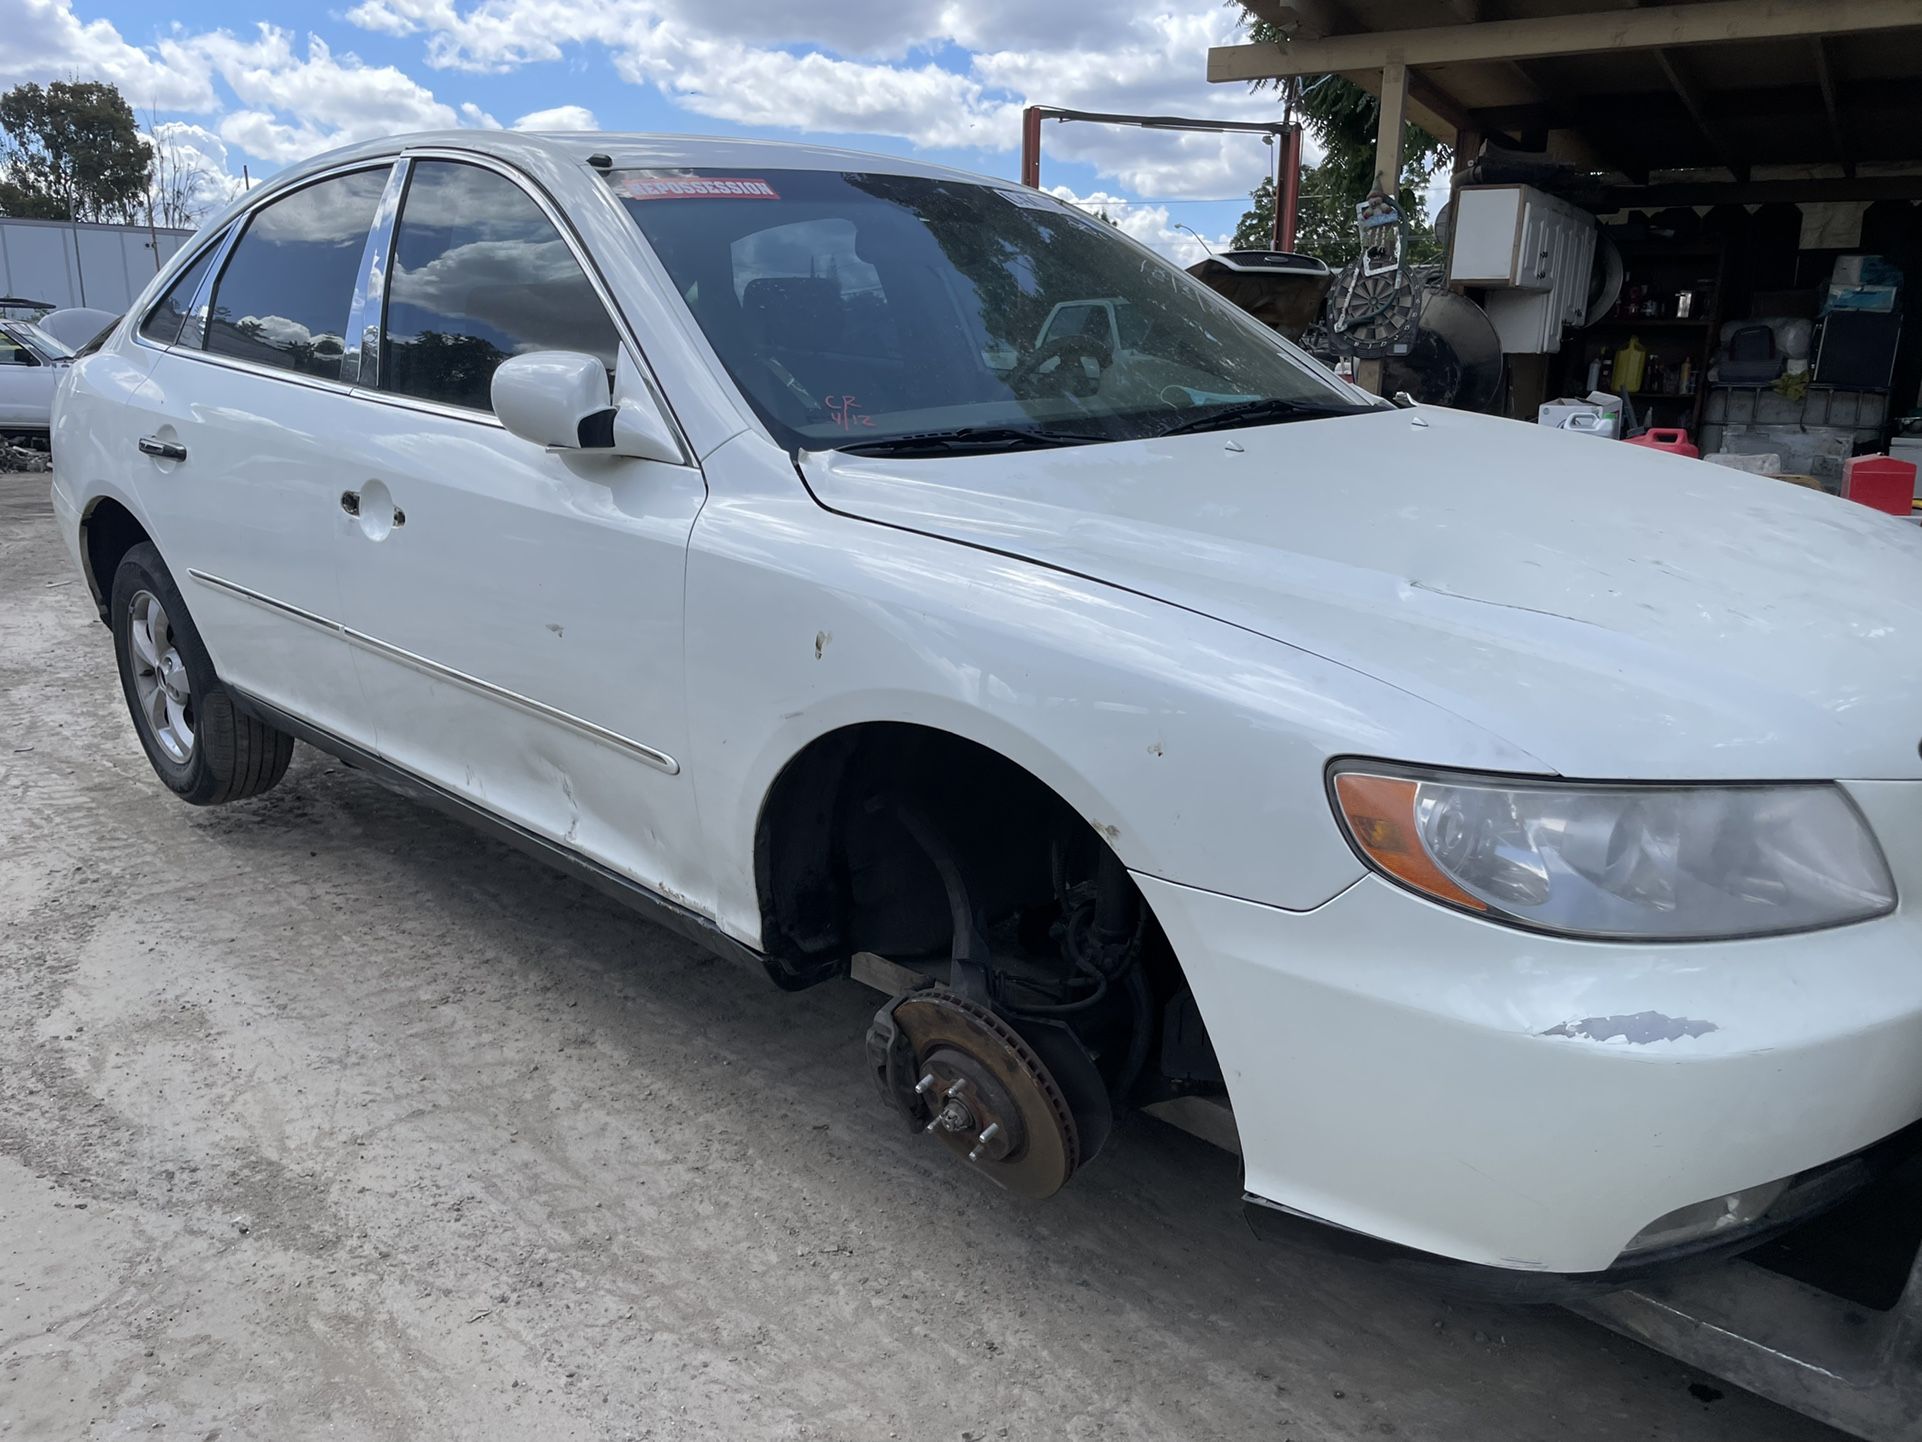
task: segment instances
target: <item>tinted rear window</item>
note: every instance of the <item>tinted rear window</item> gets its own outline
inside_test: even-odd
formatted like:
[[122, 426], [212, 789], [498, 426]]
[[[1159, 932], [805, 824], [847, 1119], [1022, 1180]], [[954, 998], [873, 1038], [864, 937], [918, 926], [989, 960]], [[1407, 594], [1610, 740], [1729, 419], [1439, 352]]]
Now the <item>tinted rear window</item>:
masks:
[[338, 379], [357, 272], [368, 232], [389, 171], [386, 166], [323, 180], [266, 205], [250, 219], [214, 289], [205, 346], [210, 351], [329, 379]]
[[207, 248], [175, 281], [142, 321], [139, 332], [143, 337], [163, 345], [173, 344], [179, 337], [188, 312], [218, 248], [217, 242]]

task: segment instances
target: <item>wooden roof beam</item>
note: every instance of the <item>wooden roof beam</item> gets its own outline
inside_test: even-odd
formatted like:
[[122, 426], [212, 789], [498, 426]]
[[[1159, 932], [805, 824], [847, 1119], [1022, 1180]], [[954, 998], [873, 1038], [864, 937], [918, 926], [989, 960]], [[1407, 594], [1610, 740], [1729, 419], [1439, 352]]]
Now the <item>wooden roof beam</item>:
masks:
[[1704, 0], [1700, 3], [1438, 26], [1423, 29], [1301, 36], [1284, 45], [1242, 44], [1210, 48], [1207, 73], [1210, 82], [1232, 82], [1378, 69], [1397, 62], [1413, 67], [1526, 59], [1627, 49], [1643, 49], [1922, 28], [1922, 11], [1913, 0]]
[[1743, 183], [1703, 180], [1664, 181], [1644, 187], [1606, 188], [1594, 204], [1604, 213], [1614, 210], [1728, 204], [1804, 203], [1830, 201], [1922, 200], [1922, 174], [1828, 179], [1753, 180]]
[[1654, 51], [1654, 58], [1700, 133], [1708, 140], [1719, 160], [1737, 182], [1745, 182], [1750, 178], [1751, 166], [1728, 145], [1726, 134], [1710, 117], [1701, 90], [1692, 77], [1685, 61], [1664, 48]]
[[[1600, 170], [1620, 172], [1634, 183], [1647, 183], [1648, 169], [1627, 159], [1612, 145], [1590, 133], [1569, 127], [1561, 127], [1569, 132], [1568, 148], [1579, 164]], [[1537, 102], [1545, 105], [1557, 91], [1556, 81], [1536, 61], [1515, 60], [1506, 63], [1506, 67], [1522, 88]], [[1442, 0], [1450, 12], [1462, 24], [1474, 24], [1511, 18], [1508, 0]]]
[[[1297, 43], [1360, 33], [1360, 22], [1344, 0], [1243, 0], [1243, 7], [1254, 17], [1283, 29]], [[1406, 118], [1436, 138], [1450, 144], [1463, 131], [1488, 132], [1490, 125], [1471, 116], [1465, 107], [1431, 77], [1412, 71], [1408, 77]], [[1645, 182], [1648, 172], [1594, 143], [1589, 135], [1571, 133], [1568, 158], [1585, 167], [1619, 171], [1633, 182]], [[1444, 0], [1451, 12], [1465, 22], [1496, 14], [1499, 0]], [[1381, 94], [1381, 70], [1373, 69], [1337, 73], [1372, 94]], [[1533, 90], [1537, 100], [1546, 101], [1547, 89], [1520, 64], [1510, 67], [1524, 86]], [[1505, 133], [1508, 126], [1493, 127]]]
[[1818, 36], [1812, 42], [1817, 76], [1836, 157], [1846, 176], [1852, 178], [1857, 174], [1845, 120], [1842, 114], [1832, 59], [1826, 38]]

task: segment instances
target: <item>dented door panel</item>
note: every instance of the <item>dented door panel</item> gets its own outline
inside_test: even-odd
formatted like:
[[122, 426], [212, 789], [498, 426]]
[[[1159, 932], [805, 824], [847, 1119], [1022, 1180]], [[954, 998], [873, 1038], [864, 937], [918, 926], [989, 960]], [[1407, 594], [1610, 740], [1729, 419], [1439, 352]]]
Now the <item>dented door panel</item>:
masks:
[[361, 498], [343, 552], [343, 620], [375, 722], [379, 752], [389, 760], [554, 841], [558, 841], [677, 901], [702, 908], [708, 890], [684, 751], [682, 594], [687, 535], [706, 494], [700, 471], [691, 467], [548, 454], [484, 418], [405, 408], [362, 397], [364, 421], [342, 444], [342, 484]]

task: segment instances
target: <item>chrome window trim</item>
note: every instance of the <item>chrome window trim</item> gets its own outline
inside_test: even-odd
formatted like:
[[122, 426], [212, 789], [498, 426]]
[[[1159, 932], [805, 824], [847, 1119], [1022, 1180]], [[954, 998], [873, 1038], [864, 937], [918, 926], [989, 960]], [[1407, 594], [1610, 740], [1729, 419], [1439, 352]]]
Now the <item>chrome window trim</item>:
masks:
[[236, 357], [203, 351], [170, 350], [170, 352], [191, 360], [265, 378], [283, 380], [293, 384], [343, 396], [352, 396], [353, 389], [339, 381]]
[[408, 395], [401, 393], [356, 387], [350, 392], [354, 399], [365, 401], [457, 421], [463, 421], [504, 431], [505, 427], [494, 413]]
[[[508, 163], [485, 153], [442, 146], [411, 148], [396, 156], [363, 158], [335, 166], [268, 193], [233, 218], [218, 239], [194, 255], [218, 248], [177, 341], [163, 346], [140, 336], [137, 323], [133, 328], [134, 343], [193, 360], [444, 418], [505, 429], [493, 413], [377, 390], [380, 337], [384, 334], [386, 273], [399, 218], [399, 204], [387, 215], [388, 196], [395, 194], [396, 176], [410, 176], [413, 159], [436, 159], [475, 165], [503, 176], [529, 196], [553, 226], [590, 283], [635, 365], [635, 372], [672, 427], [684, 466], [697, 467], [694, 450], [630, 322], [571, 221], [539, 184]], [[341, 380], [335, 381], [205, 350], [206, 325], [213, 292], [238, 242], [261, 209], [297, 191], [347, 173], [377, 169], [388, 166], [390, 176], [370, 229], [348, 321], [350, 337], [358, 317], [362, 340], [354, 381], [346, 381], [346, 360], [355, 348], [344, 348]], [[378, 239], [381, 305], [371, 322], [365, 314], [373, 296], [361, 293], [376, 259], [374, 248]], [[373, 325], [373, 386], [361, 382], [358, 371], [366, 367], [367, 325]], [[404, 177], [397, 199], [404, 198]]]
[[189, 567], [187, 573], [195, 581], [340, 637], [365, 650], [412, 667], [433, 678], [450, 682], [534, 716], [566, 727], [586, 737], [625, 752], [670, 775], [680, 774], [679, 762], [665, 752], [573, 714], [430, 659], [379, 638], [210, 573]]
[[[203, 276], [193, 295], [189, 297], [180, 332], [173, 341], [163, 343], [145, 336], [142, 329], [154, 306], [150, 306], [135, 319], [130, 329], [131, 338], [136, 344], [165, 353], [173, 348], [199, 316], [199, 307], [204, 304], [208, 291], [208, 283], [223, 261], [235, 231], [236, 222], [229, 222], [205, 245], [191, 252], [191, 258], [183, 265], [167, 273], [167, 282], [153, 303], [156, 307], [180, 276], [204, 257], [210, 258], [211, 262], [207, 275]], [[178, 254], [187, 253], [184, 247]]]
[[344, 384], [360, 387], [378, 386], [380, 341], [384, 325], [386, 280], [398, 214], [412, 168], [412, 157], [402, 156], [393, 163], [364, 246], [348, 321], [340, 377]]
[[204, 346], [212, 288], [215, 280], [223, 270], [250, 214], [245, 217], [237, 217], [225, 230], [211, 256], [211, 261], [195, 292], [176, 338], [164, 348], [170, 351], [179, 345], [197, 352]]
[[[503, 176], [529, 196], [556, 230], [585, 275], [635, 362], [636, 374], [670, 423], [685, 466], [696, 466], [694, 450], [649, 360], [637, 334], [569, 217], [534, 179], [509, 163], [485, 153], [440, 145], [406, 149], [402, 159], [436, 159], [475, 165]], [[471, 417], [482, 413], [450, 407], [451, 412]]]
[[257, 215], [268, 206], [314, 185], [348, 174], [394, 168], [396, 156], [357, 159], [334, 166], [263, 194], [231, 220], [224, 232], [209, 270], [194, 298], [194, 306], [183, 325], [180, 339], [164, 347], [138, 337], [138, 324], [133, 328], [136, 341], [171, 354], [178, 354], [196, 360], [344, 392], [350, 389], [333, 379], [255, 363], [205, 350], [206, 329], [213, 292], [222, 278], [235, 248]]

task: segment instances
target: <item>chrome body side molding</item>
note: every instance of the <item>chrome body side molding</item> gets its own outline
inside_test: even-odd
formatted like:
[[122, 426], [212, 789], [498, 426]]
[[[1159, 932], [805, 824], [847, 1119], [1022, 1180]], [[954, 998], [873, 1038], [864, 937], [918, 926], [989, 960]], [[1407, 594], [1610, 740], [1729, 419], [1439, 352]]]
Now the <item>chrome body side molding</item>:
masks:
[[194, 581], [334, 634], [374, 654], [412, 667], [434, 678], [452, 683], [538, 718], [567, 727], [591, 739], [627, 753], [672, 776], [680, 773], [679, 763], [667, 753], [591, 721], [415, 653], [335, 621], [209, 573], [190, 568], [187, 573]]

